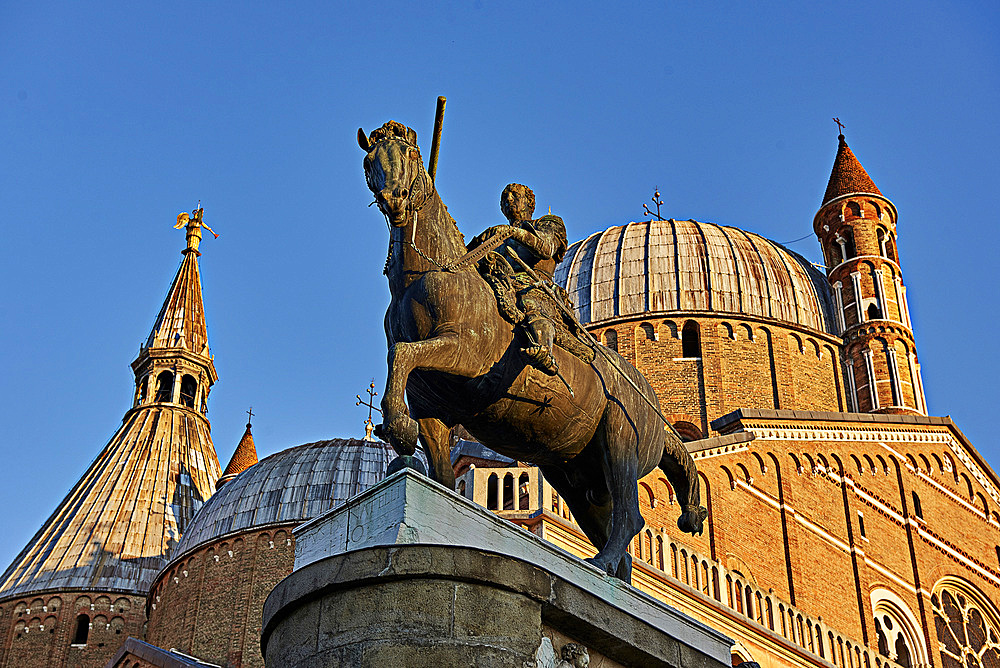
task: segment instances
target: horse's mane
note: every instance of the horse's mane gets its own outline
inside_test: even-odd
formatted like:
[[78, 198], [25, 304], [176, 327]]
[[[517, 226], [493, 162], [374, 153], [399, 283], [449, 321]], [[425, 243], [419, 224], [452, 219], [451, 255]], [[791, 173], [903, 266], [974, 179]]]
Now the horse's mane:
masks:
[[393, 139], [401, 139], [415, 146], [417, 145], [417, 135], [414, 130], [394, 120], [390, 120], [379, 127], [372, 131], [369, 136], [370, 143], [373, 144], [383, 141]]

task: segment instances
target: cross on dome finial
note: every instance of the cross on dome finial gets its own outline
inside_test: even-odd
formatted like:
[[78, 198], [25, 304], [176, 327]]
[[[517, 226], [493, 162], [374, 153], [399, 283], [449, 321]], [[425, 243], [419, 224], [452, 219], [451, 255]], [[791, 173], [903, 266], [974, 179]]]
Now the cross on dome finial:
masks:
[[654, 187], [654, 194], [651, 200], [656, 206], [656, 210], [655, 214], [650, 210], [647, 204], [643, 203], [644, 211], [645, 211], [644, 216], [654, 216], [652, 220], [665, 220], [661, 217], [660, 208], [663, 202], [660, 198], [660, 194], [657, 187]]
[[252, 422], [252, 418], [254, 415], [252, 411], [252, 405], [247, 412], [248, 414], [248, 421], [247, 425], [248, 429], [250, 427]]
[[373, 437], [374, 425], [372, 421], [372, 410], [382, 413], [381, 409], [374, 406], [374, 397], [379, 395], [375, 390], [374, 378], [369, 386], [366, 390], [369, 396], [367, 402], [360, 397], [360, 394], [356, 395], [357, 399], [356, 406], [363, 405], [369, 407], [368, 416], [364, 423], [366, 432], [365, 441], [373, 441], [377, 440]]

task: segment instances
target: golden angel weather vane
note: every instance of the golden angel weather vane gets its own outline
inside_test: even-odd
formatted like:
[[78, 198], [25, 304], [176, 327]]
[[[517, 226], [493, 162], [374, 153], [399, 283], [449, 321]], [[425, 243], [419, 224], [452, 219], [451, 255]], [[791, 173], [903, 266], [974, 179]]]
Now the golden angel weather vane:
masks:
[[174, 226], [175, 230], [186, 226], [187, 232], [187, 248], [185, 252], [189, 251], [193, 251], [197, 253], [202, 235], [201, 230], [202, 226], [214, 235], [215, 239], [221, 236], [213, 231], [203, 220], [203, 209], [200, 205], [200, 200], [198, 206], [191, 214], [183, 212], [178, 215], [176, 224]]

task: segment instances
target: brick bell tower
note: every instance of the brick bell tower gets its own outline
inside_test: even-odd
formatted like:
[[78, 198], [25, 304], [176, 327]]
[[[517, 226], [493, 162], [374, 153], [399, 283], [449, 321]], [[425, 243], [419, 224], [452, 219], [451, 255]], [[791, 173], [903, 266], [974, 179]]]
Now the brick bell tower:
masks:
[[822, 205], [814, 219], [814, 228], [823, 249], [834, 304], [836, 324], [843, 339], [844, 371], [849, 410], [867, 412], [926, 415], [927, 411], [896, 242], [897, 211], [895, 205], [881, 193], [846, 143], [844, 134], [840, 134], [838, 150]]

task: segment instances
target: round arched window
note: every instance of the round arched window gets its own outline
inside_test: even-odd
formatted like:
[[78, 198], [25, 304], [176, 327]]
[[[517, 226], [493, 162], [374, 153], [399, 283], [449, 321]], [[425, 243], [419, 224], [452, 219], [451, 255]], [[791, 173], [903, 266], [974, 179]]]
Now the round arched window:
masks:
[[938, 585], [932, 598], [932, 607], [937, 635], [940, 645], [941, 663], [944, 668], [1000, 668], [1000, 624], [997, 620], [997, 612], [990, 607], [986, 597], [980, 597], [972, 588], [959, 583], [946, 582]]
[[892, 591], [878, 587], [872, 593], [873, 614], [878, 653], [905, 668], [929, 664], [928, 657], [920, 626], [907, 603]]

